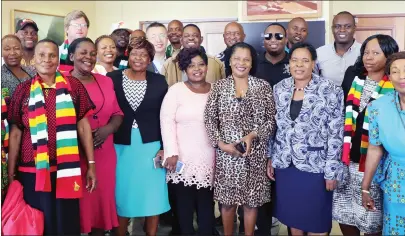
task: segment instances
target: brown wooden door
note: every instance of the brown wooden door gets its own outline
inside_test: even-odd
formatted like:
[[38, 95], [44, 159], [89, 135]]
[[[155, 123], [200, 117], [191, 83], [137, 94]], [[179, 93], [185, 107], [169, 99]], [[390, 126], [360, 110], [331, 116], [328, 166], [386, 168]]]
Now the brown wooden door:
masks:
[[357, 41], [361, 43], [368, 37], [375, 34], [386, 34], [392, 36], [397, 42], [399, 46], [400, 50], [405, 50], [405, 14], [388, 14], [384, 15], [376, 14], [375, 15], [371, 14], [372, 15], [355, 15], [357, 24], [357, 27], [355, 37]]
[[[224, 50], [226, 46], [223, 39], [223, 35], [224, 29], [227, 24], [232, 21], [236, 21], [238, 19], [214, 19], [210, 20], [181, 20], [184, 26], [190, 23], [196, 24], [200, 28], [203, 39], [202, 45], [206, 50], [207, 54], [215, 56]], [[151, 21], [144, 21], [140, 23], [140, 29], [146, 31], [147, 26], [151, 24]], [[167, 27], [170, 21], [158, 21], [163, 24]]]

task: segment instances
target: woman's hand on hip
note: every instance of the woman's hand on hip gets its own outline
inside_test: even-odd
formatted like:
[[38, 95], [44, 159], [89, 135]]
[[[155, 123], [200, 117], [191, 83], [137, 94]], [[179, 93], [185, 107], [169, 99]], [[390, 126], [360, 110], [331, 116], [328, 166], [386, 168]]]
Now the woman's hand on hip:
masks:
[[165, 164], [165, 168], [168, 170], [172, 172], [176, 170], [176, 167], [178, 159], [178, 155], [174, 155], [166, 159]]
[[241, 153], [237, 150], [235, 146], [239, 143], [238, 142], [234, 142], [234, 143], [227, 144], [221, 141], [219, 141], [218, 146], [222, 151], [232, 156], [233, 157], [242, 157], [242, 153]]
[[336, 180], [325, 180], [326, 184], [326, 190], [329, 191], [333, 191], [335, 188], [336, 190], [337, 182]]

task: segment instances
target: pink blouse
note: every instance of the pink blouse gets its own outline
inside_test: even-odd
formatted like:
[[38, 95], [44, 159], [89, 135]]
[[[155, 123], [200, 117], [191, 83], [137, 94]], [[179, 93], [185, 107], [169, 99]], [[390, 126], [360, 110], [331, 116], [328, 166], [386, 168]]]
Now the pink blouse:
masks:
[[181, 174], [167, 172], [167, 183], [171, 180], [175, 183], [183, 182], [185, 186], [195, 185], [199, 188], [204, 187], [213, 187], [213, 182], [215, 159], [215, 150], [211, 145], [206, 132], [204, 121], [204, 111], [209, 93], [203, 94], [193, 93], [182, 81], [170, 87], [163, 101], [160, 115], [161, 125], [161, 130], [164, 148], [165, 159], [174, 155], [178, 155], [180, 161], [184, 162], [184, 168]]

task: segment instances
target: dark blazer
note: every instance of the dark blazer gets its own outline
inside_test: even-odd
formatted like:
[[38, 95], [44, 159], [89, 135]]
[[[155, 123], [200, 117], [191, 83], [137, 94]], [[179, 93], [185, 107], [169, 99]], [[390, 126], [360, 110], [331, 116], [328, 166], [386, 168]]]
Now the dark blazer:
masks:
[[105, 75], [112, 79], [118, 103], [124, 114], [124, 118], [123, 122], [116, 133], [114, 135], [114, 143], [116, 144], [131, 145], [131, 131], [134, 118], [138, 125], [143, 143], [147, 143], [157, 141], [161, 141], [161, 149], [163, 149], [160, 127], [160, 110], [163, 99], [168, 89], [168, 85], [164, 76], [162, 75], [146, 71], [147, 89], [143, 100], [135, 112], [125, 97], [125, 94], [123, 88], [123, 81], [122, 70], [115, 70], [117, 71], [110, 72]]

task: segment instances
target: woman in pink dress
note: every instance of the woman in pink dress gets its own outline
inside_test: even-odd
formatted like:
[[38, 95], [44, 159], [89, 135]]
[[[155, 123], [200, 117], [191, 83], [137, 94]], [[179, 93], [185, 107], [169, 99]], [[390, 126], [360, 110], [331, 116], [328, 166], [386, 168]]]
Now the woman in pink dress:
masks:
[[[81, 233], [92, 233], [92, 235], [104, 235], [104, 230], [109, 230], [119, 226], [117, 216], [115, 199], [116, 159], [116, 152], [113, 145], [113, 134], [121, 124], [123, 119], [123, 114], [119, 107], [114, 90], [112, 80], [108, 77], [98, 74], [90, 73], [94, 68], [96, 61], [96, 47], [90, 38], [81, 38], [73, 41], [69, 47], [68, 52], [68, 60], [74, 64], [74, 69], [68, 72], [67, 76], [71, 76], [80, 80], [84, 85], [91, 99], [96, 107], [92, 116], [89, 120], [93, 132], [94, 152], [96, 167], [96, 172], [99, 176], [98, 181], [98, 187], [93, 193], [85, 192], [80, 200], [80, 211]], [[85, 158], [82, 158], [82, 172], [86, 174], [86, 167]]]

